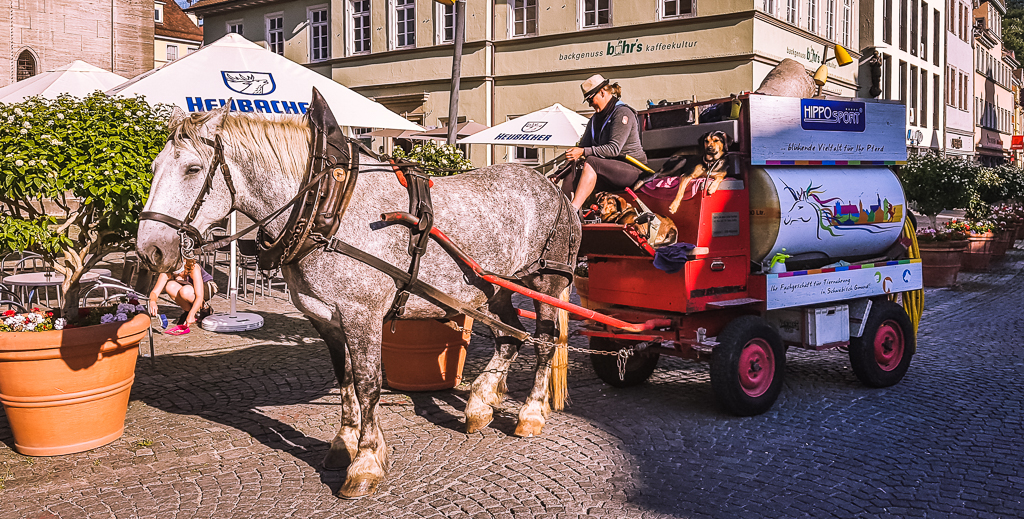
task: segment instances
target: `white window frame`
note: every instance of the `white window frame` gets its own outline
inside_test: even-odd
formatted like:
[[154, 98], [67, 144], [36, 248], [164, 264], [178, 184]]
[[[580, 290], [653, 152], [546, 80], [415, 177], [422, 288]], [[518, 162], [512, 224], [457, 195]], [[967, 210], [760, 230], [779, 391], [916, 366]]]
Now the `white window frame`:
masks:
[[[416, 7], [416, 0], [389, 0], [389, 38], [392, 49], [407, 49], [416, 47], [417, 26]], [[411, 26], [412, 43], [408, 42], [409, 31], [405, 32], [407, 40], [404, 44], [400, 43], [398, 31], [398, 12], [400, 7], [404, 11], [411, 11], [411, 18], [405, 21], [407, 30]], [[403, 6], [399, 6], [397, 2], [403, 2]]]
[[[439, 2], [435, 2], [435, 44], [439, 45], [443, 44], [454, 43], [456, 9], [455, 5], [447, 5]], [[451, 24], [452, 39], [446, 38], [449, 20]], [[451, 14], [447, 14], [449, 10], [451, 10]]]
[[761, 10], [767, 14], [774, 17], [778, 17], [777, 12], [778, 0], [758, 0], [754, 3], [761, 3]]
[[[538, 0], [512, 0], [508, 0], [509, 12], [509, 22], [508, 33], [511, 38], [533, 37], [539, 34], [539, 14], [540, 12]], [[530, 6], [525, 3], [533, 1], [533, 8], [535, 16], [535, 23], [537, 26], [536, 30], [532, 33], [528, 31], [528, 18], [524, 18], [524, 31], [521, 35], [516, 33], [515, 24], [515, 13], [516, 9], [515, 4], [518, 1], [524, 2], [524, 15], [529, 13]]]
[[[577, 4], [578, 22], [579, 29], [589, 29], [609, 27], [612, 26], [612, 0], [578, 0]], [[598, 23], [601, 1], [607, 1], [608, 20], [605, 24]], [[586, 5], [588, 1], [593, 1], [595, 8], [593, 12], [595, 23], [592, 25], [586, 25], [587, 14]]]
[[[314, 62], [326, 60], [331, 58], [331, 43], [330, 13], [328, 4], [321, 4], [307, 7], [306, 15], [309, 26], [309, 34], [308, 38], [309, 42], [309, 61]], [[315, 57], [315, 39], [314, 30], [319, 27], [324, 30], [325, 43], [321, 57]], [[315, 22], [313, 18], [314, 13], [323, 12], [325, 16], [324, 20], [320, 22]]]
[[839, 44], [850, 49], [851, 45], [853, 27], [854, 13], [853, 0], [842, 0], [842, 17]]
[[825, 0], [825, 32], [824, 37], [828, 40], [834, 42], [836, 41], [836, 16], [837, 0]]
[[[658, 0], [658, 6], [657, 8], [659, 19], [675, 19], [693, 17], [696, 13], [696, 0]], [[681, 7], [685, 4], [689, 4], [689, 12], [683, 13]], [[669, 3], [673, 4], [675, 13], [668, 13], [668, 5]]]
[[785, 21], [798, 27], [800, 18], [799, 7], [800, 0], [785, 0]]
[[[173, 61], [178, 59], [178, 46], [175, 44], [167, 44], [165, 51], [165, 58], [167, 62]], [[171, 54], [172, 49], [174, 56], [172, 59]]]
[[[265, 37], [265, 45], [267, 49], [276, 54], [284, 55], [285, 42], [284, 33], [283, 12], [279, 11], [279, 12], [271, 13], [264, 15]], [[278, 20], [281, 26], [277, 29], [272, 28], [272, 21]], [[275, 32], [280, 37], [280, 41], [276, 42], [272, 41]], [[274, 50], [275, 43], [280, 46], [280, 53]]]
[[[350, 56], [357, 55], [370, 54], [372, 47], [372, 22], [371, 18], [372, 4], [372, 0], [345, 0], [346, 38], [346, 55]], [[356, 14], [355, 4], [367, 1], [367, 11], [358, 13], [359, 17], [365, 22], [365, 26], [360, 28], [366, 31], [367, 37], [365, 41], [366, 48], [356, 50]]]
[[[242, 18], [236, 20], [232, 20], [225, 22], [226, 26], [226, 32], [231, 33], [236, 33], [240, 35], [244, 36], [244, 27]], [[233, 29], [237, 28], [237, 30]]]
[[818, 10], [818, 0], [807, 0], [807, 17], [806, 15], [807, 23], [807, 30], [812, 33], [817, 34], [819, 29]]
[[164, 2], [155, 2], [154, 13], [154, 19], [155, 23], [164, 23]]
[[198, 49], [198, 47], [187, 47], [186, 51], [186, 55], [192, 54], [192, 53], [197, 51]]

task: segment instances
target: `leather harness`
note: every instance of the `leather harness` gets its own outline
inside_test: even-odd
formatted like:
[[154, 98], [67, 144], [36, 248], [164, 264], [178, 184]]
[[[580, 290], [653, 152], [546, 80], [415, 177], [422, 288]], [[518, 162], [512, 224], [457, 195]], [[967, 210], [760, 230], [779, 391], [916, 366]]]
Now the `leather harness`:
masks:
[[[313, 137], [311, 144], [311, 160], [299, 191], [289, 202], [258, 222], [230, 236], [204, 244], [201, 235], [192, 224], [217, 172], [221, 171], [233, 198], [235, 191], [223, 153], [223, 147], [219, 134], [212, 140], [202, 137], [202, 142], [213, 147], [215, 152], [202, 189], [184, 221], [161, 213], [147, 211], [140, 214], [140, 220], [155, 220], [176, 229], [181, 239], [182, 257], [194, 257], [194, 247], [199, 243], [201, 252], [215, 250], [254, 230], [259, 228], [259, 265], [264, 271], [295, 263], [316, 249], [344, 254], [392, 277], [399, 289], [384, 321], [393, 320], [402, 315], [410, 293], [449, 311], [449, 315], [464, 313], [521, 341], [530, 339], [529, 333], [501, 322], [417, 279], [420, 261], [427, 248], [433, 226], [433, 211], [429, 190], [433, 182], [419, 171], [402, 171], [408, 167], [419, 168], [419, 164], [392, 164], [398, 179], [409, 192], [409, 211], [404, 219], [376, 222], [370, 228], [377, 229], [398, 223], [410, 228], [409, 253], [412, 259], [406, 272], [333, 236], [352, 196], [358, 175], [360, 149], [371, 156], [377, 156], [360, 143], [344, 136], [326, 102], [315, 89], [307, 114]], [[561, 196], [560, 212], [546, 238], [540, 257], [515, 273], [514, 277], [500, 277], [521, 282], [523, 277], [542, 272], [565, 276], [572, 281], [573, 267], [544, 257], [550, 252], [553, 237], [567, 201]], [[268, 240], [262, 226], [288, 209], [292, 209], [286, 225], [278, 237]], [[460, 256], [467, 257], [455, 244], [449, 241], [440, 245], [461, 265]]]

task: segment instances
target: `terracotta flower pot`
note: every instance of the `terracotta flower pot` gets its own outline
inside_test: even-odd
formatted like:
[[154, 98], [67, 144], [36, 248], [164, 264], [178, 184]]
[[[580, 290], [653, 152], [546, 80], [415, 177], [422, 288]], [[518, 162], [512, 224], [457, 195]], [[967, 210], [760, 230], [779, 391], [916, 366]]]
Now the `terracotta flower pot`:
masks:
[[962, 255], [968, 244], [966, 240], [953, 241], [921, 243], [919, 247], [922, 261], [923, 283], [925, 287], [948, 287], [954, 285], [958, 274], [961, 268]]
[[452, 321], [464, 328], [466, 332], [459, 332], [433, 319], [419, 320], [398, 320], [393, 334], [389, 323], [385, 323], [382, 341], [382, 360], [388, 385], [393, 388], [408, 391], [433, 391], [453, 388], [461, 382], [467, 347], [470, 341], [473, 318], [461, 316]]
[[589, 278], [576, 276], [574, 279], [574, 284], [577, 294], [580, 299], [580, 305], [589, 309], [589, 301], [588, 297], [589, 293]]
[[1015, 234], [1015, 230], [1011, 229], [1012, 230], [1003, 230], [995, 233], [995, 239], [992, 244], [992, 258], [1000, 258], [1004, 256], [1011, 243], [1012, 238], [1012, 234]]
[[144, 313], [127, 321], [77, 328], [39, 332], [0, 332], [0, 397], [14, 436], [15, 449], [22, 454], [32, 456], [51, 456], [86, 451], [112, 442], [123, 434], [124, 422], [138, 354], [137, 345], [146, 336], [151, 320]]
[[974, 272], [987, 271], [992, 257], [992, 246], [996, 236], [992, 232], [981, 234], [971, 234], [968, 238], [969, 245], [962, 257], [961, 271], [965, 271]]

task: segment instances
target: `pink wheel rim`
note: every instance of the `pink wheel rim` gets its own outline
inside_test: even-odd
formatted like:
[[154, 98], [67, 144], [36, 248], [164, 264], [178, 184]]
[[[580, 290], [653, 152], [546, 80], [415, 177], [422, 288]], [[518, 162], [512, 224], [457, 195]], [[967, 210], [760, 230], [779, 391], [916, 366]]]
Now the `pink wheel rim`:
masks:
[[740, 355], [738, 366], [740, 384], [745, 394], [751, 397], [758, 397], [767, 392], [773, 381], [775, 369], [774, 355], [771, 346], [762, 339], [753, 339], [745, 345]]
[[876, 362], [881, 369], [885, 371], [892, 371], [897, 368], [903, 358], [905, 346], [902, 330], [899, 324], [891, 320], [887, 320], [881, 325], [876, 333], [874, 343], [874, 354]]

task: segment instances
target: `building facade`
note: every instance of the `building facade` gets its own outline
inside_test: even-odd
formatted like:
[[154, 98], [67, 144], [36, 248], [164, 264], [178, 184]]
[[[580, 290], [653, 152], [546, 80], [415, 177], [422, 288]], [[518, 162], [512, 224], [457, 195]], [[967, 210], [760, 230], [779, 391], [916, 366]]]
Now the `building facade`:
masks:
[[167, 63], [197, 50], [203, 44], [203, 31], [197, 25], [193, 18], [185, 14], [174, 0], [156, 0], [154, 4], [154, 67], [159, 68]]
[[1000, 165], [1008, 161], [1013, 127], [1013, 114], [1012, 71], [1020, 66], [1010, 53], [1004, 53], [1002, 45], [1002, 19], [1006, 11], [1002, 0], [985, 0], [974, 9], [975, 27], [975, 131], [976, 155], [981, 164], [991, 167]]
[[[717, 98], [755, 89], [767, 73], [784, 58], [794, 58], [812, 72], [820, 65], [827, 45], [858, 41], [858, 3], [852, 0], [757, 0], [753, 5], [747, 0], [498, 0], [468, 2], [460, 97], [460, 117], [491, 125], [558, 103], [588, 115], [578, 84], [596, 72], [622, 84], [624, 101], [639, 110], [651, 102]], [[205, 41], [214, 41], [228, 32], [237, 32], [297, 62], [302, 63], [428, 127], [447, 123], [454, 15], [452, 8], [429, 0], [293, 0], [285, 1], [203, 0], [189, 9], [204, 18]], [[536, 154], [531, 150], [474, 145], [469, 157], [477, 164], [518, 160], [530, 162], [554, 157], [554, 150]], [[857, 67], [838, 68], [832, 59], [825, 93], [850, 96], [856, 92]]]
[[151, 69], [153, 64], [154, 29], [152, 0], [113, 0], [105, 3], [58, 0], [52, 1], [27, 0], [6, 3], [0, 9], [0, 34], [10, 35], [10, 41], [4, 53], [5, 67], [0, 76], [0, 87], [67, 64], [78, 59], [129, 78]]
[[[861, 81], [859, 96], [901, 101], [907, 108], [907, 150], [913, 153], [928, 150], [940, 151], [945, 145], [945, 96], [944, 79], [946, 74], [945, 29], [946, 21], [944, 0], [862, 0], [860, 48], [863, 53], [875, 56], [882, 67], [877, 86], [868, 81]], [[872, 95], [871, 86], [877, 87], [878, 95]], [[870, 64], [865, 62], [862, 66], [866, 71]]]
[[946, 54], [945, 87], [945, 142], [944, 151], [946, 155], [973, 159], [975, 142], [974, 123], [974, 103], [972, 99], [974, 91], [973, 7], [971, 0], [947, 0], [945, 32]]

